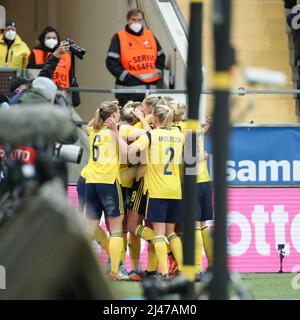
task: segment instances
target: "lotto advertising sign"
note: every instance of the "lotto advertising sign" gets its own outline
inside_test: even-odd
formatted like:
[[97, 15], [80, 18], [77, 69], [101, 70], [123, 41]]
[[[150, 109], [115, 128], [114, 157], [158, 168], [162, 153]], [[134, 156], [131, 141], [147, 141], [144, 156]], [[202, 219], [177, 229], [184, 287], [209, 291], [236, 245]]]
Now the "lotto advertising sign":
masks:
[[230, 269], [240, 272], [278, 272], [280, 268], [280, 261], [279, 257], [278, 244], [285, 244], [284, 249], [283, 272], [291, 272], [294, 266], [299, 265], [300, 257], [300, 189], [296, 188], [231, 188], [229, 191], [228, 233], [229, 245], [229, 261]]
[[[278, 244], [285, 244], [284, 251], [283, 272], [291, 272], [293, 267], [300, 264], [300, 189], [296, 188], [230, 188], [228, 194], [229, 206], [228, 215], [229, 265], [231, 270], [244, 273], [253, 272], [278, 272], [280, 267]], [[147, 244], [142, 240], [141, 253], [141, 264], [145, 268], [147, 264]], [[69, 187], [69, 201], [77, 207], [77, 200], [76, 187]], [[104, 264], [107, 258], [103, 252], [99, 251]], [[127, 265], [130, 271], [130, 266], [129, 257], [127, 257]], [[106, 230], [103, 220], [100, 225]], [[204, 256], [204, 265], [206, 268], [206, 260]]]
[[[227, 180], [230, 185], [274, 185], [278, 186], [283, 185], [300, 185], [300, 127], [296, 126], [290, 127], [236, 127], [232, 128], [229, 144], [229, 158], [227, 162]], [[210, 137], [206, 138], [206, 148], [211, 154], [211, 148]], [[211, 155], [209, 161], [210, 172], [213, 172], [212, 168], [213, 156]]]

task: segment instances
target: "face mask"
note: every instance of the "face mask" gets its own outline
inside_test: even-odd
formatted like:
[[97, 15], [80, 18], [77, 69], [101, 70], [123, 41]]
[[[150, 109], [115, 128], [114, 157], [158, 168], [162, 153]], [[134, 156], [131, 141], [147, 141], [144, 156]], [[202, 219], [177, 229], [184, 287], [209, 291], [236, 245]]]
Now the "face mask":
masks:
[[45, 42], [45, 46], [49, 48], [49, 49], [53, 49], [58, 43], [58, 40], [56, 39], [47, 39]]
[[138, 23], [134, 23], [130, 25], [131, 30], [132, 30], [136, 33], [140, 32], [142, 29], [143, 28], [142, 24], [137, 22]]
[[12, 41], [13, 40], [15, 39], [17, 33], [15, 32], [17, 31], [11, 30], [7, 31], [5, 34], [5, 38]]

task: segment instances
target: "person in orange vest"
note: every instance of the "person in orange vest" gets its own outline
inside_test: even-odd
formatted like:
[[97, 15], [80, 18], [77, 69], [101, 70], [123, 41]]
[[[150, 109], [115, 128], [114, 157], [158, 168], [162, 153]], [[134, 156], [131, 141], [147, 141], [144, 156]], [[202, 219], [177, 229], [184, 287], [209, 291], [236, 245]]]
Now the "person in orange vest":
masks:
[[30, 53], [30, 50], [27, 45], [20, 37], [17, 32], [16, 20], [8, 19], [6, 22], [5, 28], [0, 35], [0, 68], [4, 67], [15, 68], [19, 68], [23, 73], [23, 69], [26, 69]]
[[[60, 44], [60, 38], [58, 32], [52, 27], [48, 25], [38, 37], [38, 43], [36, 47], [32, 50], [29, 60], [28, 68], [37, 69], [43, 69], [44, 66], [50, 55], [53, 54]], [[74, 72], [73, 68], [71, 55], [69, 51], [67, 51], [60, 55], [60, 59], [57, 65], [53, 75], [51, 79], [58, 87], [70, 87], [72, 77]]]
[[[116, 79], [116, 89], [152, 89], [156, 88], [157, 83], [162, 77], [165, 61], [165, 55], [158, 41], [154, 36], [151, 30], [146, 28], [144, 22], [145, 17], [143, 11], [136, 9], [132, 9], [127, 14], [127, 24], [124, 29], [115, 34], [111, 41], [106, 60], [106, 67]], [[119, 101], [119, 105], [124, 106], [129, 100], [138, 101], [143, 101], [145, 94], [127, 94], [116, 94], [116, 97]]]

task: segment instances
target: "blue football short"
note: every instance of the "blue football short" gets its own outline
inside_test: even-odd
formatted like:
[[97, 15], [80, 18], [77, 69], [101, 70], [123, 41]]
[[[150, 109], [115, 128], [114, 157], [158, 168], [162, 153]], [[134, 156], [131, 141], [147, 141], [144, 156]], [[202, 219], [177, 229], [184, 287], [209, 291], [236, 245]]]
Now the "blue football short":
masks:
[[80, 176], [77, 182], [77, 186], [78, 202], [79, 208], [78, 208], [80, 212], [83, 212], [85, 204], [86, 190], [85, 178], [84, 178]]
[[151, 198], [147, 197], [146, 214], [146, 219], [150, 222], [173, 223], [181, 222], [183, 215], [183, 207], [182, 200], [174, 199], [161, 199]]
[[210, 182], [205, 182], [201, 183], [197, 183], [197, 206], [196, 217], [196, 221], [202, 221], [213, 220], [213, 216], [212, 197], [212, 183]]
[[117, 179], [114, 184], [106, 184], [100, 183], [98, 184], [94, 183], [86, 184], [86, 215], [88, 218], [96, 220], [101, 219], [102, 211], [104, 212], [106, 217], [117, 217], [124, 214], [124, 210], [122, 193], [121, 188]]
[[136, 212], [140, 215], [144, 217], [145, 217], [145, 213], [146, 207], [147, 197], [143, 192], [144, 182], [144, 178], [140, 178], [139, 180], [134, 182], [132, 187], [131, 190], [130, 196], [130, 200], [127, 207], [130, 210]]

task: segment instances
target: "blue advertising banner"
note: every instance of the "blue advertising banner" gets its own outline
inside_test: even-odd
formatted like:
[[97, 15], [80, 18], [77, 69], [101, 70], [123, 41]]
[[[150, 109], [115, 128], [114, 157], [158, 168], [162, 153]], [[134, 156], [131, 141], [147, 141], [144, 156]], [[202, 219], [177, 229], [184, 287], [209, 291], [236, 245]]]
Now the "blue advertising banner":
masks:
[[[229, 158], [227, 164], [227, 178], [230, 185], [290, 185], [300, 185], [300, 127], [297, 126], [293, 127], [274, 127], [260, 126], [256, 127], [236, 127], [232, 128], [231, 137], [229, 143]], [[206, 150], [211, 153], [211, 145], [209, 136], [206, 140]], [[210, 160], [211, 165], [213, 156], [211, 155]], [[212, 165], [209, 166], [211, 172]]]

